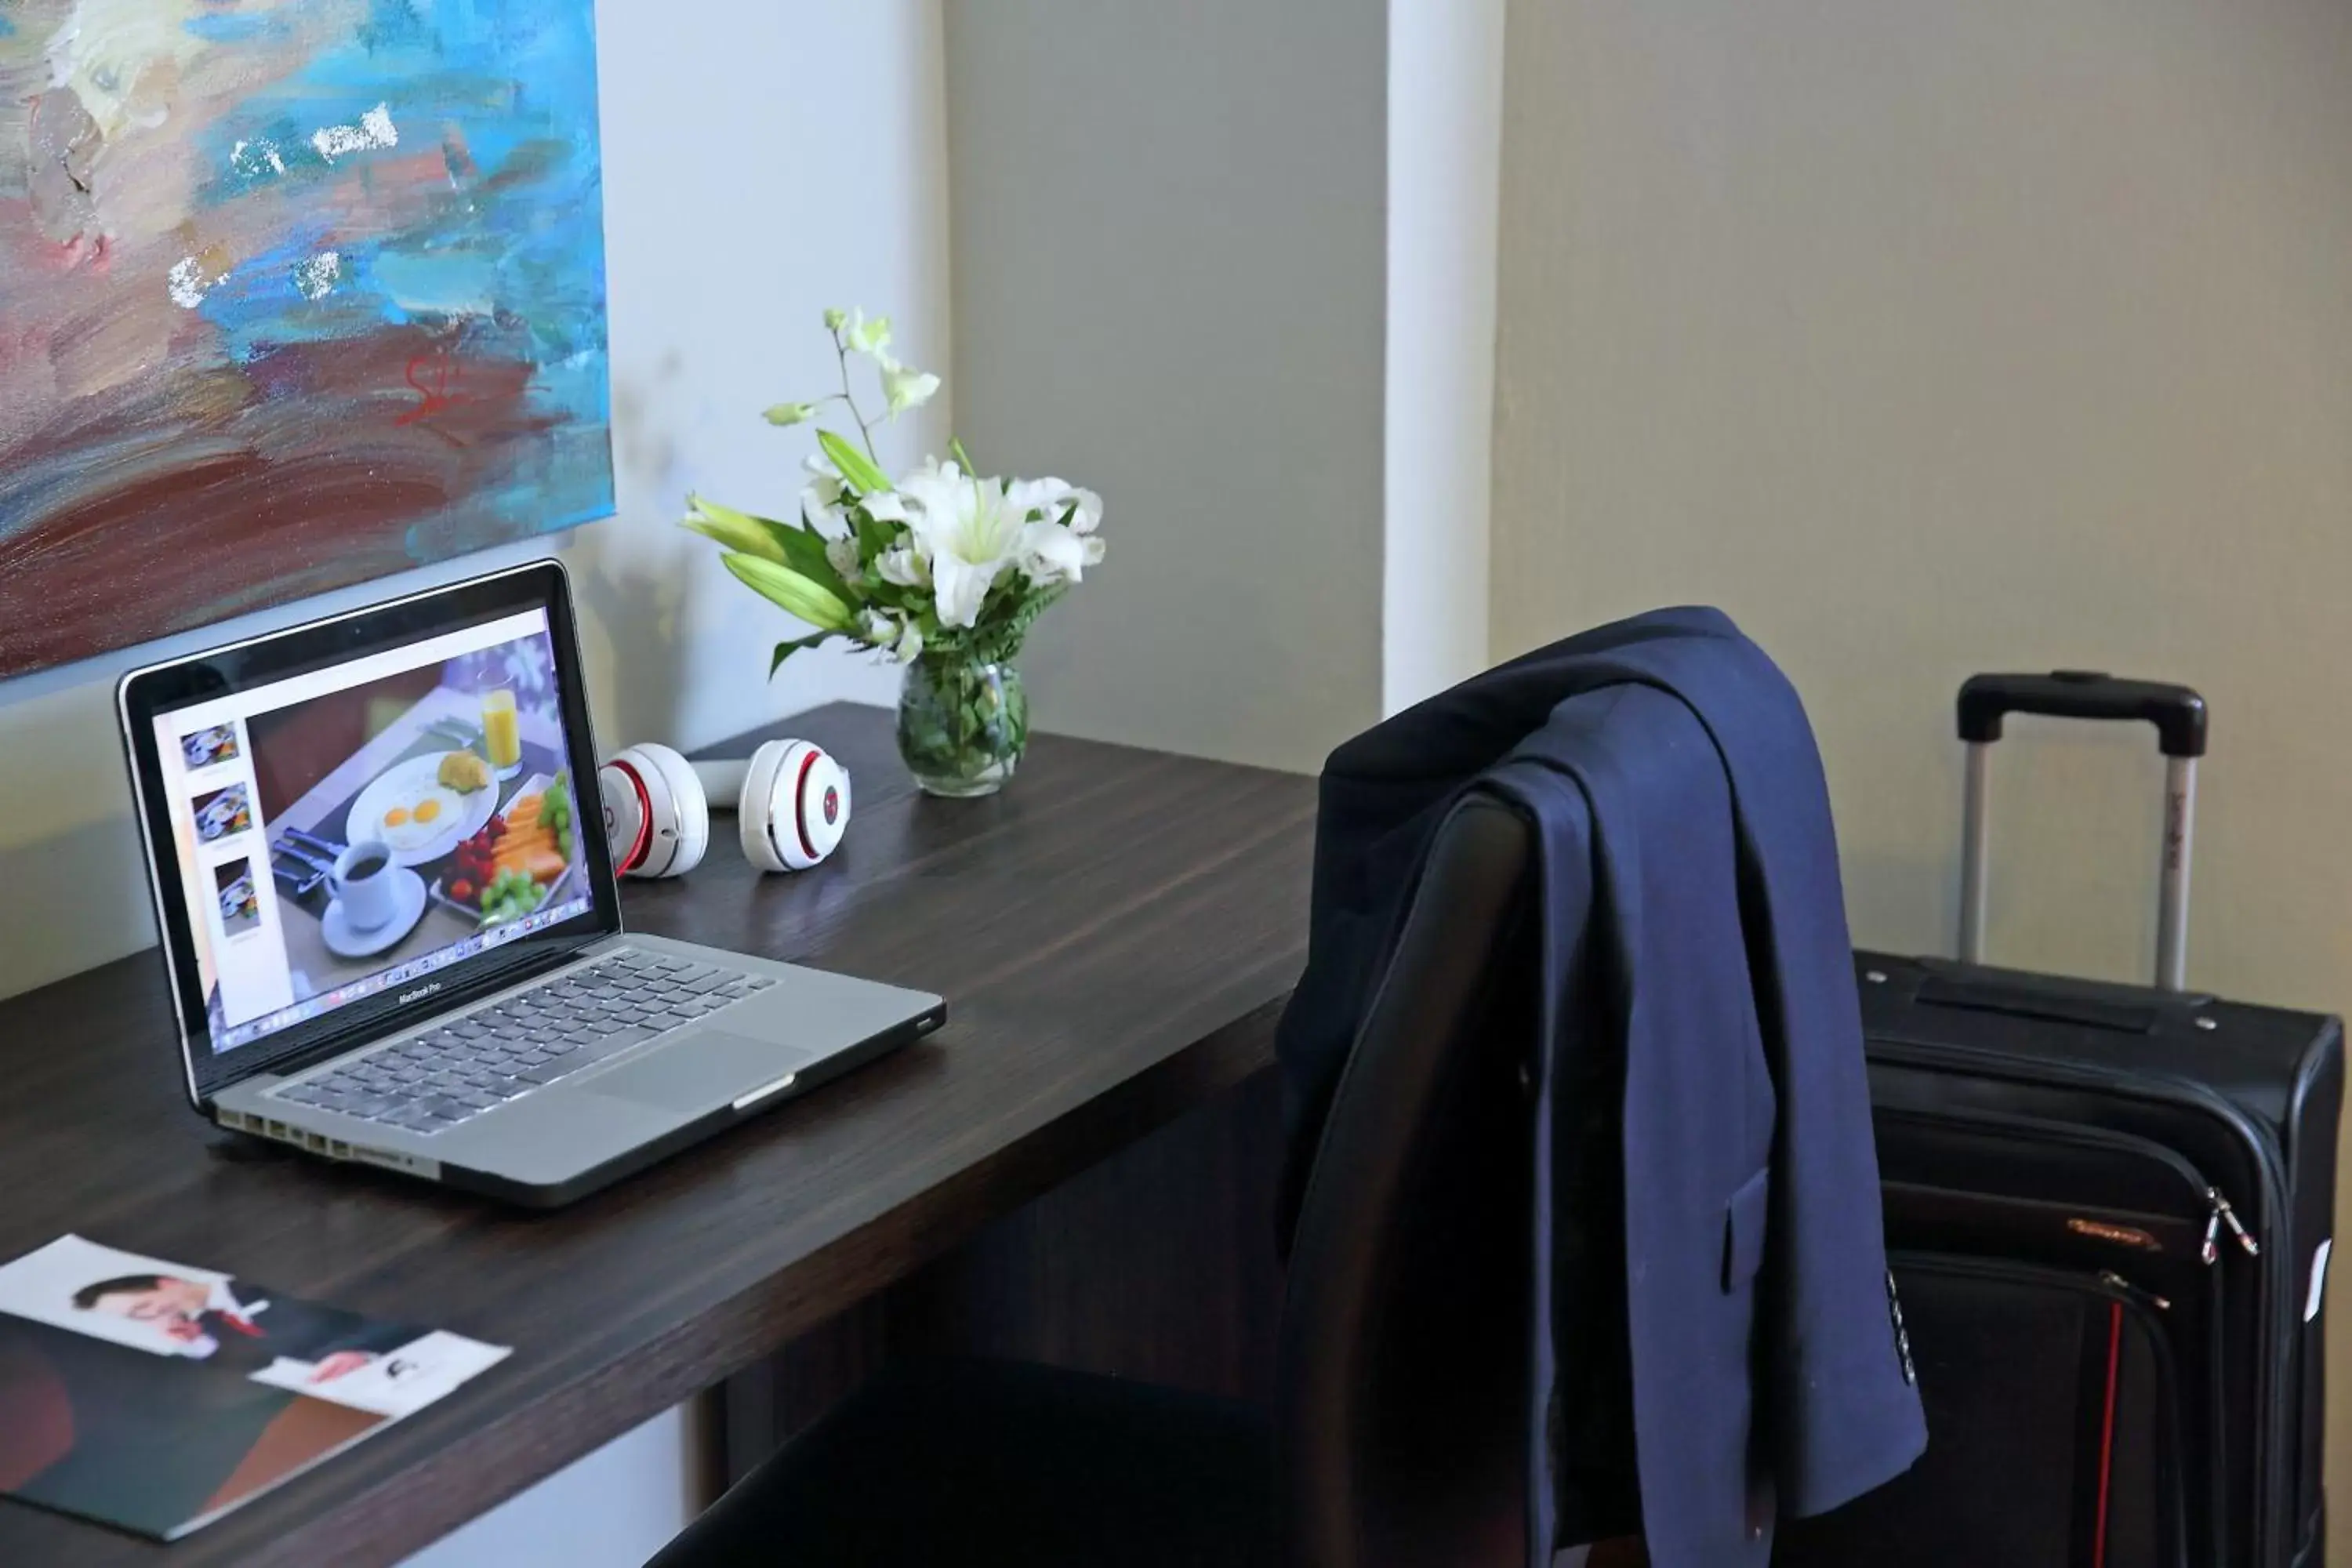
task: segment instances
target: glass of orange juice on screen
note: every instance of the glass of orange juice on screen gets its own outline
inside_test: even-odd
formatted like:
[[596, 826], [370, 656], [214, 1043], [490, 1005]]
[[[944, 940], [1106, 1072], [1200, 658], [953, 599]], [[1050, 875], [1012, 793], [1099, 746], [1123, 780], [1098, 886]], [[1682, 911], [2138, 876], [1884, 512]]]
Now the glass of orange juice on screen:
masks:
[[513, 690], [500, 688], [483, 692], [481, 701], [485, 747], [488, 761], [500, 777], [509, 776], [520, 767], [521, 754], [519, 717]]

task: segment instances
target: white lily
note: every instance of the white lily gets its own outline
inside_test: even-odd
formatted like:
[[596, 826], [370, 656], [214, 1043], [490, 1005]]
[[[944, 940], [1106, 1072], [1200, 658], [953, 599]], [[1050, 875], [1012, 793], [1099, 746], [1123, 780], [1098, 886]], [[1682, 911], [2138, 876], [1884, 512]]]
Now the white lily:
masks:
[[1034, 521], [1024, 525], [1020, 566], [1024, 574], [1039, 587], [1078, 583], [1088, 562], [1088, 544], [1100, 542], [1089, 540], [1060, 522]]
[[870, 492], [863, 498], [861, 504], [866, 514], [877, 521], [894, 522], [904, 522], [908, 516], [903, 501], [895, 492], [885, 490]]
[[1099, 526], [1104, 505], [1098, 493], [1050, 476], [1042, 479], [1015, 481], [1010, 489], [1011, 499], [1028, 515], [1059, 522], [1069, 512], [1068, 526], [1075, 534], [1092, 535]]
[[[1084, 487], [1072, 487], [1068, 497], [1076, 503], [1076, 512], [1070, 524], [1074, 531], [1083, 535], [1092, 536], [1100, 525], [1104, 510], [1103, 499], [1097, 492]], [[1100, 559], [1098, 551], [1094, 559]]]
[[913, 510], [908, 521], [919, 550], [929, 559], [938, 617], [943, 628], [968, 629], [975, 626], [982, 605], [1000, 574], [1018, 563], [1024, 551], [1024, 515], [1010, 505], [1002, 481], [964, 476], [956, 464], [933, 462], [899, 482], [898, 491]]
[[1100, 498], [1053, 477], [1042, 479], [1016, 481], [1008, 488], [1007, 500], [1025, 520], [1021, 569], [1036, 585], [1046, 586], [1080, 582], [1085, 568], [1099, 563], [1103, 553], [1102, 541], [1092, 534], [1100, 519]]

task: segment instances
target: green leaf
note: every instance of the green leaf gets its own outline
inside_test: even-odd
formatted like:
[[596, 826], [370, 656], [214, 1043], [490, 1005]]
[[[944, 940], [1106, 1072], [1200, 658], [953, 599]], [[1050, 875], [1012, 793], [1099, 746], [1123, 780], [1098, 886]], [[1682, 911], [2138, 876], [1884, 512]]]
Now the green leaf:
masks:
[[[803, 531], [782, 522], [741, 512], [690, 493], [688, 499], [688, 515], [681, 520], [683, 526], [714, 540], [728, 550], [750, 554], [782, 565], [791, 563], [791, 548], [783, 537]], [[821, 541], [817, 551], [822, 555]]]
[[861, 494], [892, 489], [891, 481], [870, 458], [847, 440], [832, 431], [821, 429], [816, 433], [819, 444], [850, 487]]
[[784, 564], [834, 594], [846, 603], [854, 603], [860, 595], [845, 582], [827, 556], [825, 541], [814, 532], [803, 529], [787, 530], [781, 541], [785, 553]]
[[987, 662], [1005, 662], [1018, 658], [1027, 636], [1041, 615], [1067, 592], [1067, 585], [1061, 585], [1033, 593], [993, 626], [984, 622], [974, 643], [974, 653]]
[[879, 522], [860, 510], [852, 515], [862, 558], [869, 562], [877, 561], [891, 546], [900, 524]]
[[818, 632], [803, 637], [783, 641], [777, 644], [772, 654], [770, 673], [771, 679], [793, 654], [820, 645], [834, 634], [830, 632]]
[[730, 552], [722, 558], [727, 568], [748, 586], [811, 626], [828, 631], [848, 631], [854, 620], [848, 606], [835, 592], [791, 569], [758, 556]]

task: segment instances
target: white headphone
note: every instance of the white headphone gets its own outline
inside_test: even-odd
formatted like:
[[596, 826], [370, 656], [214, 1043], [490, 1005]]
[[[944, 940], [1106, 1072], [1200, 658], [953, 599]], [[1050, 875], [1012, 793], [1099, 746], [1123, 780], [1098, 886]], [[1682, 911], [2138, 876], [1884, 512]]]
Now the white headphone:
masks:
[[598, 769], [606, 835], [616, 872], [647, 879], [684, 875], [698, 865], [709, 847], [710, 808], [732, 805], [738, 812], [739, 837], [747, 858], [764, 872], [797, 871], [814, 867], [835, 851], [851, 816], [849, 774], [824, 750], [801, 739], [763, 742], [748, 760], [691, 763], [669, 746], [648, 742], [626, 748]]

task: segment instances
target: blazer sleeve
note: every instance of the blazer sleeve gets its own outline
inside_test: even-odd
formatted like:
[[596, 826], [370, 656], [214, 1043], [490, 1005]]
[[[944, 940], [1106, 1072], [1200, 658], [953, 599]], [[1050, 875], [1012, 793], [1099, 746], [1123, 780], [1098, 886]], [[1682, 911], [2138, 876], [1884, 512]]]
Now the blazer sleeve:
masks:
[[1772, 1433], [1780, 1510], [1798, 1518], [1828, 1510], [1906, 1470], [1926, 1448], [1926, 1424], [1900, 1335], [1892, 1275], [1887, 1267], [1864, 1040], [1826, 783], [1795, 692], [1771, 672], [1784, 697], [1781, 758], [1769, 784], [1743, 802], [1751, 862], [1767, 904], [1764, 929], [1771, 957], [1755, 969], [1775, 992], [1759, 1010], [1778, 1102], [1763, 1298], [1768, 1316], [1766, 1416]]

